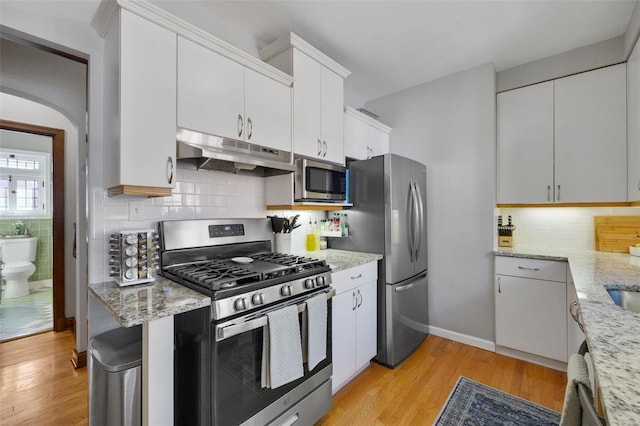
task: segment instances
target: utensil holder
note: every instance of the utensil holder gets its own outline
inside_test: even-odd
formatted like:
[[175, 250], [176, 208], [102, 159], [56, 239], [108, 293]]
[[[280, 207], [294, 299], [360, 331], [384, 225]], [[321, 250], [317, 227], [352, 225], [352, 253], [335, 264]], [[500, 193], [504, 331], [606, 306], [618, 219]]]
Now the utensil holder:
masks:
[[287, 254], [291, 252], [291, 233], [274, 233], [274, 251], [280, 253], [287, 253]]

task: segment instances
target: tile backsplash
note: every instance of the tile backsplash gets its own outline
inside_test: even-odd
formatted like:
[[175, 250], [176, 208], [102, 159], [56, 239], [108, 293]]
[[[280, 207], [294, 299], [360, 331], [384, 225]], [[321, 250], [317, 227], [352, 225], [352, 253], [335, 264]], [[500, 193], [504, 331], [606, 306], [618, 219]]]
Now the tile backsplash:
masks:
[[176, 174], [176, 186], [170, 197], [147, 198], [131, 196], [108, 197], [106, 188], [92, 189], [92, 227], [90, 233], [92, 249], [99, 255], [90, 257], [90, 281], [94, 282], [109, 279], [106, 267], [106, 235], [123, 230], [138, 229], [155, 229], [158, 221], [183, 219], [234, 218], [264, 218], [270, 213], [265, 210], [263, 178], [259, 177], [211, 171], [199, 171], [178, 166]]
[[13, 218], [4, 218], [0, 219], [0, 235], [15, 234], [15, 222], [21, 221], [28, 230], [29, 234], [38, 237], [35, 265], [36, 269], [35, 273], [29, 277], [29, 282], [52, 279], [52, 218], [22, 218], [17, 217]]
[[[558, 247], [572, 249], [594, 249], [594, 216], [606, 216], [623, 215], [630, 216], [640, 215], [640, 207], [561, 207], [539, 208], [502, 208], [496, 209], [495, 220], [497, 224], [497, 215], [502, 215], [504, 224], [510, 214], [516, 229], [514, 233], [515, 246], [552, 247]], [[497, 231], [495, 245], [497, 247]]]

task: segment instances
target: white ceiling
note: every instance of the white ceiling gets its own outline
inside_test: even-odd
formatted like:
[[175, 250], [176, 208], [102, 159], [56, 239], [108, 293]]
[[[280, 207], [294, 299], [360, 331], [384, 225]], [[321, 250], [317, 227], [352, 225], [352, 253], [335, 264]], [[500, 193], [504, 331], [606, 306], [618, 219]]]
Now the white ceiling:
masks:
[[[256, 56], [259, 49], [291, 30], [351, 71], [347, 84], [350, 92], [363, 102], [492, 61], [498, 71], [622, 35], [627, 28], [636, 0], [621, 0], [539, 1], [535, 0], [487, 1], [429, 1], [425, 0], [349, 1], [222, 1], [154, 0], [157, 5]], [[89, 22], [97, 6], [96, 0], [59, 1], [53, 0], [35, 2], [20, 0], [14, 7], [37, 3], [39, 13]], [[6, 4], [12, 0], [1, 0]]]

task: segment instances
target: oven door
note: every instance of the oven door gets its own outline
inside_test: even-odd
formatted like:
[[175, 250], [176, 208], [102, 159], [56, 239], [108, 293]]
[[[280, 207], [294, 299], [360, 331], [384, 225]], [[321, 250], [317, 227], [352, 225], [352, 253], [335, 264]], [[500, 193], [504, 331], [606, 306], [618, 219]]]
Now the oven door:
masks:
[[[312, 383], [312, 377], [331, 365], [331, 304], [329, 300], [333, 293], [328, 293], [327, 328], [327, 357], [309, 372], [306, 361], [303, 365], [304, 375], [299, 379], [274, 389], [262, 388], [261, 383], [263, 332], [267, 313], [291, 304], [298, 304], [299, 320], [301, 327], [307, 311], [300, 312], [306, 299], [319, 293], [315, 293], [282, 304], [266, 308], [262, 311], [221, 323], [212, 323], [211, 353], [212, 357], [211, 373], [214, 425], [237, 425], [249, 421], [250, 424], [265, 424], [273, 419], [274, 414], [262, 412], [268, 407], [280, 400], [284, 396], [307, 382]], [[298, 401], [294, 391], [289, 402], [285, 397], [284, 404], [293, 404]], [[281, 413], [277, 406], [275, 410], [269, 410], [277, 415]], [[305, 389], [303, 397], [309, 392]], [[281, 411], [286, 410], [286, 405]]]

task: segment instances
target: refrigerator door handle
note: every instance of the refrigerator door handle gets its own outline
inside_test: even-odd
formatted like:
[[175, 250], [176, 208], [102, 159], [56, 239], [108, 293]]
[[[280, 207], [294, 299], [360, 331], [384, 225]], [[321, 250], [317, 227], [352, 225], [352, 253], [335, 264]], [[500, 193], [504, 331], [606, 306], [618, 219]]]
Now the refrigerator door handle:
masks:
[[419, 204], [418, 196], [416, 188], [416, 183], [412, 181], [411, 185], [412, 197], [412, 207], [413, 211], [412, 218], [413, 248], [413, 252], [412, 255], [417, 263], [418, 257], [419, 248], [420, 240], [419, 238], [420, 234], [419, 211]]
[[406, 218], [406, 224], [408, 245], [411, 263], [415, 262], [414, 261], [413, 257], [414, 251], [414, 241], [415, 233], [414, 228], [413, 205], [414, 205], [413, 198], [413, 189], [412, 182], [409, 182], [409, 186], [407, 195]]
[[417, 204], [418, 208], [417, 212], [419, 225], [418, 228], [418, 237], [416, 245], [416, 250], [415, 257], [417, 262], [420, 252], [422, 241], [422, 237], [424, 233], [424, 206], [422, 196], [418, 184], [414, 182], [416, 197], [417, 195]]

